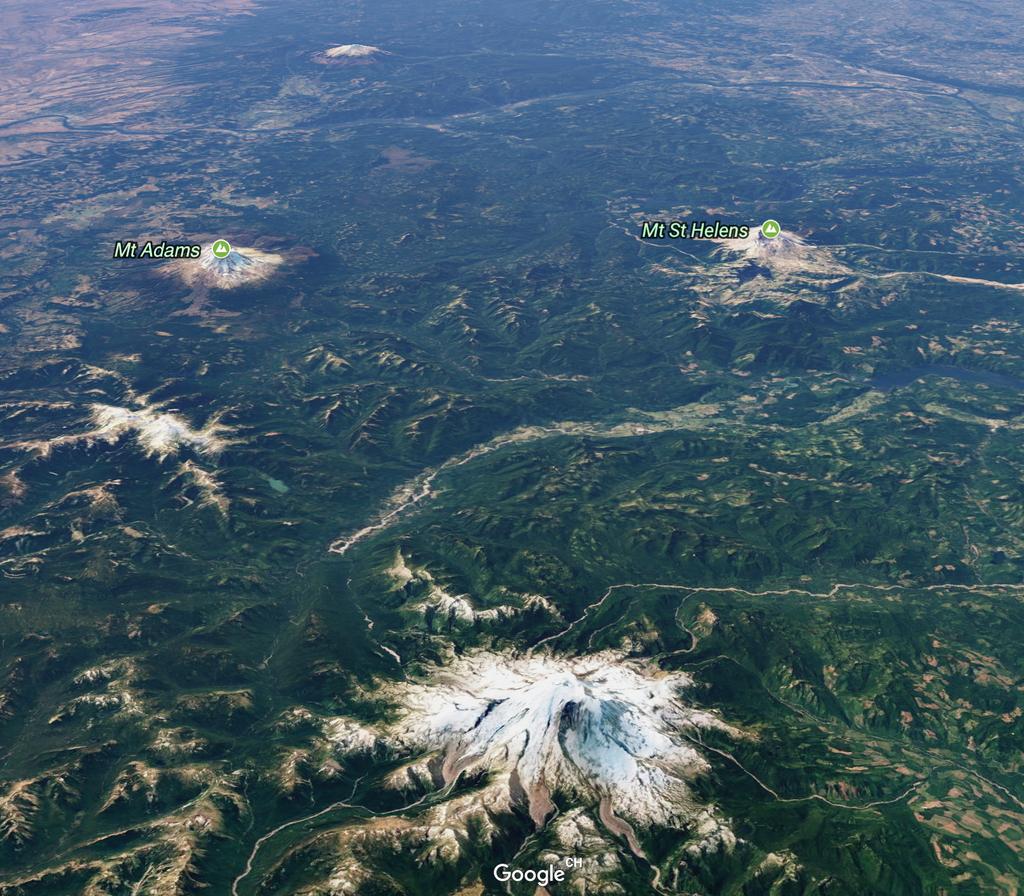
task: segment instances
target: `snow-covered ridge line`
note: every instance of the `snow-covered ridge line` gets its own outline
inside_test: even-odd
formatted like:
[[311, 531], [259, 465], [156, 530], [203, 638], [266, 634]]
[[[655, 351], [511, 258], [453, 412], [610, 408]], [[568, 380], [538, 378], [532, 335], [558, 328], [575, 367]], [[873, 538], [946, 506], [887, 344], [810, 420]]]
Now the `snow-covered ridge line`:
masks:
[[6, 447], [30, 451], [43, 458], [50, 457], [54, 449], [67, 445], [84, 444], [88, 446], [101, 442], [114, 445], [123, 437], [133, 435], [147, 457], [156, 457], [161, 461], [186, 446], [201, 454], [216, 455], [230, 443], [225, 437], [228, 427], [220, 423], [216, 416], [201, 428], [193, 428], [188, 421], [174, 411], [163, 411], [156, 407], [145, 406], [134, 409], [97, 403], [89, 407], [94, 429], [48, 439], [39, 439], [10, 444]]

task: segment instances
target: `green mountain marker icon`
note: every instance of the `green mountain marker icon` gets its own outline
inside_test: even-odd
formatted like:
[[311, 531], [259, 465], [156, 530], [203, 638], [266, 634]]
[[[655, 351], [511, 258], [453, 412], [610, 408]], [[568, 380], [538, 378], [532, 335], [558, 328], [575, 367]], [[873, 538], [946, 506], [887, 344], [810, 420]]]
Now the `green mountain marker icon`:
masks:
[[218, 259], [225, 259], [231, 252], [231, 245], [226, 240], [218, 239], [213, 243], [212, 250], [213, 255]]
[[773, 239], [779, 236], [781, 232], [781, 227], [777, 220], [771, 219], [766, 219], [761, 226], [761, 234], [768, 239]]

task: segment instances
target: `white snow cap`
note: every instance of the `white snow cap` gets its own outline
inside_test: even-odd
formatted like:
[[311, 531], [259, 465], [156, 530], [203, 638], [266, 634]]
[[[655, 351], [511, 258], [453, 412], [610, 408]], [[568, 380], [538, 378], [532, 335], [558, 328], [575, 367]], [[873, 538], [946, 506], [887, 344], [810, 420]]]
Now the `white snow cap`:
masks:
[[685, 673], [667, 673], [609, 651], [575, 659], [541, 655], [514, 657], [482, 652], [461, 657], [426, 682], [413, 684], [398, 697], [403, 710], [394, 735], [408, 747], [425, 747], [445, 751], [445, 777], [451, 781], [463, 769], [477, 768], [513, 774], [528, 796], [535, 819], [546, 814], [543, 806], [551, 793], [559, 789], [586, 799], [607, 800], [614, 812], [641, 823], [666, 823], [693, 808], [688, 782], [708, 768], [708, 764], [681, 732], [713, 728], [741, 735], [712, 714], [683, 704], [679, 694], [693, 683]]
[[379, 55], [386, 55], [385, 51], [380, 48], [371, 45], [353, 44], [344, 44], [327, 49], [323, 54], [328, 58], [370, 58]]

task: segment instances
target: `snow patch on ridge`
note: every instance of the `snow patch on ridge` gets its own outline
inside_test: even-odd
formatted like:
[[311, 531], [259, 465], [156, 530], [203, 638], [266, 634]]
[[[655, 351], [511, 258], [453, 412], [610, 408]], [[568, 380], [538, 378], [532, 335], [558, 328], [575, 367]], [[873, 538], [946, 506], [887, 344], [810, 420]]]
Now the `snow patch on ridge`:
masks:
[[411, 567], [399, 548], [392, 566], [383, 571], [392, 580], [394, 587], [407, 592], [417, 586], [421, 588], [423, 596], [409, 605], [409, 609], [424, 617], [433, 614], [441, 621], [448, 619], [465, 623], [471, 623], [477, 620], [495, 621], [515, 616], [524, 610], [538, 606], [547, 612], [551, 612], [551, 604], [538, 596], [525, 596], [521, 607], [511, 604], [503, 604], [479, 610], [468, 595], [451, 593], [439, 585], [430, 571], [422, 567]]
[[365, 726], [352, 720], [341, 717], [335, 717], [324, 721], [324, 733], [329, 743], [340, 753], [344, 755], [369, 752], [380, 742], [377, 734]]
[[199, 429], [193, 428], [184, 418], [173, 412], [146, 407], [134, 409], [102, 404], [92, 404], [89, 410], [95, 428], [85, 432], [60, 436], [55, 438], [26, 441], [9, 446], [31, 451], [43, 458], [51, 457], [54, 449], [66, 445], [84, 444], [88, 446], [102, 442], [113, 445], [126, 436], [133, 435], [147, 457], [156, 457], [161, 461], [186, 446], [199, 453], [211, 455], [219, 453], [228, 443], [223, 434], [228, 429], [215, 418]]
[[[192, 461], [186, 461], [179, 466], [176, 478], [184, 480], [191, 483], [197, 491], [199, 496], [199, 507], [213, 507], [223, 516], [227, 516], [230, 505], [230, 501], [224, 493], [223, 488], [218, 478], [211, 472], [200, 467]], [[191, 499], [185, 499], [191, 503]]]
[[111, 442], [127, 434], [133, 434], [148, 458], [155, 456], [162, 460], [185, 446], [205, 454], [217, 454], [227, 443], [220, 437], [225, 427], [214, 421], [199, 429], [195, 429], [183, 418], [172, 412], [162, 412], [151, 408], [131, 409], [99, 404], [92, 406], [92, 417], [98, 428], [97, 432]]

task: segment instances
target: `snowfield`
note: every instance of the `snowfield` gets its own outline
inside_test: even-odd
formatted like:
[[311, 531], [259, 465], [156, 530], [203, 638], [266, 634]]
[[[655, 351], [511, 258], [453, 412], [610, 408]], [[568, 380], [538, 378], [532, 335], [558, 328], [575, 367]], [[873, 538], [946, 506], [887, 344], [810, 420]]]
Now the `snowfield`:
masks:
[[483, 652], [465, 655], [422, 681], [395, 683], [389, 696], [399, 707], [396, 719], [380, 736], [380, 743], [405, 754], [430, 750], [443, 756], [441, 772], [446, 784], [468, 770], [492, 772], [504, 781], [511, 799], [525, 798], [534, 821], [540, 826], [554, 809], [553, 794], [562, 792], [583, 803], [601, 803], [607, 815], [643, 825], [669, 824], [696, 815], [700, 809], [689, 785], [709, 767], [696, 744], [700, 731], [714, 729], [736, 737], [745, 736], [710, 713], [687, 704], [683, 696], [694, 682], [684, 672], [666, 673], [643, 662], [609, 651], [583, 657], [515, 656]]

